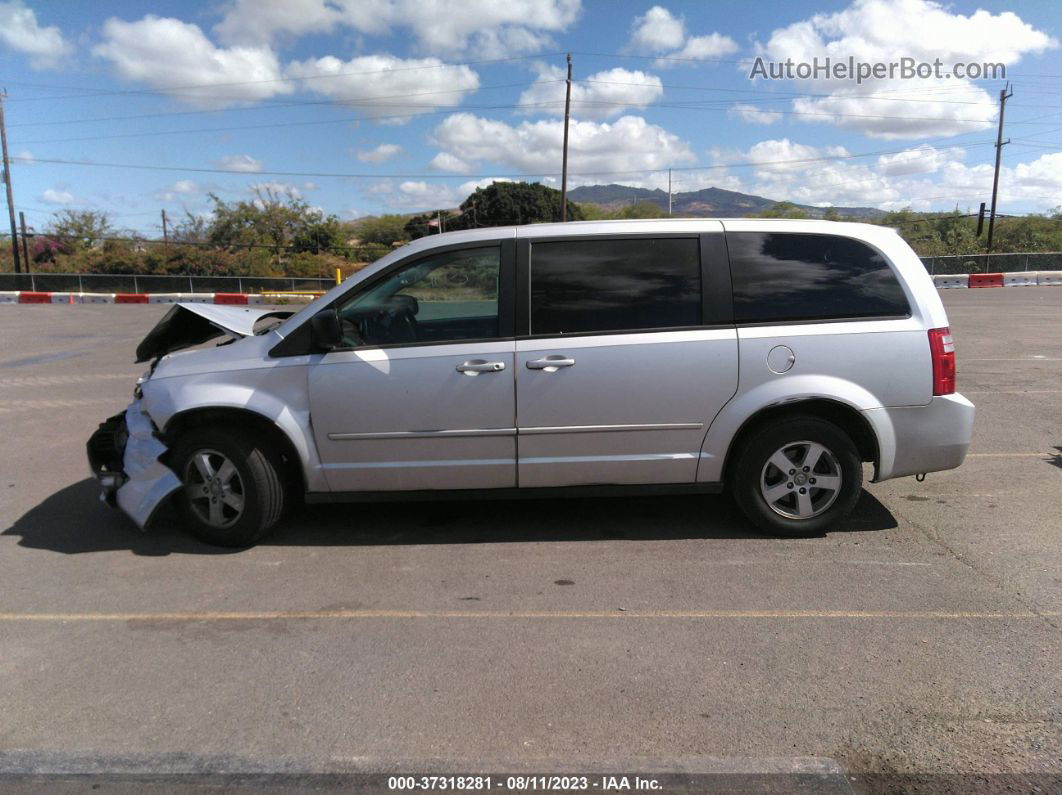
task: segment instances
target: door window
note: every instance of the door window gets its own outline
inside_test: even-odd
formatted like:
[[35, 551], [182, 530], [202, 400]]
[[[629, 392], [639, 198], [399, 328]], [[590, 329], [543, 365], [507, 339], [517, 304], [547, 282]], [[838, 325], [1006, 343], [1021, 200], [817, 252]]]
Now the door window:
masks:
[[338, 313], [346, 347], [449, 342], [477, 339], [493, 339], [499, 336], [499, 293], [500, 249], [495, 246], [450, 251], [427, 257], [400, 268], [338, 306]]
[[701, 325], [702, 310], [699, 243], [696, 238], [632, 238], [571, 240], [535, 243], [531, 247], [530, 274], [530, 331], [531, 335], [566, 334], [674, 328]]

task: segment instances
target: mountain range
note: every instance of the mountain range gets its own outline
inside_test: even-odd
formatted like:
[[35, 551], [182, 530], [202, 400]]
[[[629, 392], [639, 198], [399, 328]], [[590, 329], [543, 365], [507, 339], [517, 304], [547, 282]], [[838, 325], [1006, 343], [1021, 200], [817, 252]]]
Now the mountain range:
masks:
[[[697, 191], [672, 193], [672, 214], [676, 216], [711, 217], [739, 217], [757, 214], [780, 202], [763, 197], [711, 187]], [[666, 191], [613, 184], [576, 187], [568, 192], [569, 199], [576, 202], [597, 204], [613, 209], [635, 202], [651, 202], [666, 210], [668, 206], [668, 195]], [[886, 214], [879, 209], [867, 207], [833, 207], [839, 215], [868, 219], [876, 219]], [[811, 218], [821, 218], [828, 208], [793, 203]]]

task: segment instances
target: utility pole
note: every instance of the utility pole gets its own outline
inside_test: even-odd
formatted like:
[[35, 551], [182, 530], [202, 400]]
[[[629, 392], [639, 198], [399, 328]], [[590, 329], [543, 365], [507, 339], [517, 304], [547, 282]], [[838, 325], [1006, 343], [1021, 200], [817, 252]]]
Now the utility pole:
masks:
[[572, 72], [572, 62], [571, 53], [567, 53], [567, 62], [566, 96], [565, 107], [563, 141], [562, 168], [562, 182], [561, 221], [566, 223], [567, 217], [567, 169], [571, 94]]
[[669, 167], [668, 172], [668, 216], [671, 217], [672, 215], [672, 171]]
[[19, 210], [19, 217], [21, 229], [22, 241], [22, 252], [26, 273], [30, 272], [30, 259], [28, 249], [28, 240], [27, 229], [23, 212]]
[[6, 198], [8, 207], [12, 242], [13, 261], [15, 273], [20, 273], [20, 262], [12, 190], [10, 168], [3, 107], [3, 99], [6, 95], [6, 89], [0, 91], [0, 148], [2, 155], [3, 177], [6, 189]]
[[1007, 82], [1006, 88], [1000, 91], [1000, 108], [997, 134], [995, 167], [986, 248], [986, 253], [992, 254], [994, 224], [996, 216], [997, 198], [1002, 146], [1010, 143], [1009, 138], [1005, 143], [1002, 139], [1005, 105], [1006, 101], [1013, 93]]
[[164, 207], [161, 211], [161, 215], [162, 229], [164, 241], [164, 247], [168, 249], [168, 240], [167, 217]]

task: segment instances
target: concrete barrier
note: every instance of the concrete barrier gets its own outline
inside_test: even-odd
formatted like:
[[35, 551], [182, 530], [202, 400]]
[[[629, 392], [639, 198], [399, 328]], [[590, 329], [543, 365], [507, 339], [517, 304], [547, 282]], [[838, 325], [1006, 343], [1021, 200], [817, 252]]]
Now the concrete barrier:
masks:
[[148, 294], [148, 303], [178, 303], [181, 299], [181, 293], [157, 293], [153, 294]]
[[51, 294], [47, 292], [20, 291], [18, 298], [18, 303], [22, 304], [51, 303]]
[[239, 293], [214, 293], [214, 303], [224, 305], [246, 305], [248, 302], [248, 295]]
[[1025, 272], [1017, 272], [1003, 273], [1003, 286], [1007, 287], [1016, 286], [1037, 286], [1038, 271], [1027, 271]]
[[0, 293], [0, 303], [5, 304], [9, 303], [14, 304], [19, 303], [19, 291], [4, 291]]
[[966, 274], [955, 274], [953, 275], [934, 275], [932, 278], [937, 289], [961, 288], [968, 288], [969, 276]]
[[1003, 273], [984, 273], [982, 274], [969, 274], [969, 288], [976, 288], [1003, 287]]
[[1040, 286], [1062, 286], [1062, 271], [1040, 271], [1038, 273], [1037, 284]]

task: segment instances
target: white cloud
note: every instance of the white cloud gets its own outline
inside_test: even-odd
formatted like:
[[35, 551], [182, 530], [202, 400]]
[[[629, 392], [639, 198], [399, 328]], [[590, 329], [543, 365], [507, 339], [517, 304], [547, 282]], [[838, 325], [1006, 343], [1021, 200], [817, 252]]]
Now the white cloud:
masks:
[[[259, 196], [264, 196], [273, 195], [278, 197], [282, 200], [286, 198], [298, 199], [302, 199], [303, 195], [298, 187], [290, 183], [279, 181], [268, 181], [253, 183], [247, 186], [247, 192]], [[261, 204], [260, 200], [256, 199], [254, 203]]]
[[248, 46], [218, 47], [195, 25], [175, 19], [148, 15], [139, 21], [128, 22], [115, 18], [108, 19], [103, 26], [103, 42], [93, 48], [93, 54], [109, 61], [117, 74], [127, 80], [145, 83], [191, 105], [207, 108], [217, 108], [253, 102], [294, 91], [293, 84], [282, 79], [278, 58], [268, 46]]
[[155, 198], [161, 201], [173, 201], [179, 198], [200, 194], [202, 190], [198, 183], [191, 180], [178, 180], [172, 185], [156, 193]]
[[512, 179], [491, 177], [465, 182], [455, 187], [449, 184], [420, 181], [404, 181], [395, 188], [389, 181], [381, 182], [369, 188], [367, 192], [382, 196], [385, 203], [392, 209], [414, 212], [437, 209], [448, 209], [457, 207], [477, 188], [486, 187], [495, 182], [512, 182]]
[[[975, 207], [990, 194], [993, 172], [991, 148], [981, 148], [985, 162], [965, 164], [968, 153], [961, 147], [938, 148], [922, 145], [872, 159], [852, 157], [845, 147], [806, 145], [784, 138], [762, 141], [741, 152], [711, 151], [714, 162], [724, 167], [700, 172], [680, 173], [680, 190], [692, 190], [713, 185], [774, 199], [819, 206], [868, 206], [886, 210], [910, 207], [920, 211]], [[1062, 189], [1062, 153], [1051, 153], [1026, 163], [1001, 168], [1000, 199], [1004, 206], [1020, 203], [1043, 211], [1058, 205]], [[742, 169], [732, 164], [744, 162], [750, 165]]]
[[402, 147], [396, 144], [381, 144], [372, 149], [359, 151], [356, 154], [357, 159], [362, 162], [377, 164], [384, 162], [402, 151]]
[[67, 191], [54, 189], [49, 188], [43, 191], [38, 198], [38, 200], [48, 204], [63, 205], [69, 204], [75, 200], [73, 194]]
[[217, 167], [224, 170], [248, 173], [256, 173], [262, 171], [262, 162], [247, 154], [234, 154], [221, 157], [216, 163]]
[[[644, 108], [664, 95], [660, 77], [640, 71], [615, 68], [596, 73], [583, 80], [573, 81], [571, 97], [572, 113], [586, 118], [601, 119], [619, 115], [628, 108]], [[522, 113], [529, 115], [563, 115], [565, 99], [565, 69], [540, 63], [536, 68], [538, 73], [537, 80], [520, 95], [519, 104], [535, 106], [521, 109]]]
[[15, 153], [12, 159], [24, 165], [31, 166], [36, 164], [36, 158], [32, 152], [28, 150], [22, 150]]
[[341, 17], [341, 12], [335, 6], [322, 0], [234, 0], [228, 4], [225, 16], [213, 29], [220, 40], [232, 44], [256, 44], [269, 43], [278, 33], [291, 39], [306, 34], [331, 32]]
[[0, 43], [12, 50], [31, 56], [31, 65], [37, 69], [56, 67], [62, 59], [73, 51], [72, 45], [65, 40], [59, 28], [55, 26], [40, 27], [33, 9], [26, 7], [22, 0], [11, 0], [7, 2], [0, 2]]
[[397, 195], [392, 196], [390, 204], [394, 207], [427, 209], [455, 207], [463, 200], [451, 186], [447, 185], [422, 181], [406, 181], [399, 184]]
[[[586, 179], [592, 182], [612, 178], [597, 176], [597, 172], [622, 171], [655, 171], [696, 160], [688, 145], [672, 133], [637, 116], [625, 116], [610, 123], [572, 121], [569, 132], [569, 166], [575, 185], [581, 174], [596, 174]], [[433, 140], [443, 151], [469, 164], [484, 162], [501, 164], [532, 174], [552, 173], [560, 171], [563, 128], [562, 120], [525, 121], [516, 126], [466, 113], [458, 113], [450, 116], [434, 129]]]
[[887, 176], [901, 176], [915, 174], [933, 173], [939, 170], [945, 164], [963, 159], [965, 152], [962, 148], [954, 147], [947, 149], [937, 149], [931, 146], [923, 145], [892, 154], [879, 156], [877, 160], [877, 172]]
[[632, 27], [630, 46], [644, 52], [659, 52], [676, 49], [682, 46], [685, 38], [684, 23], [682, 19], [674, 16], [667, 9], [660, 6], [654, 6], [643, 15], [635, 18]]
[[663, 6], [654, 6], [644, 14], [634, 19], [627, 49], [635, 52], [656, 54], [662, 56], [653, 63], [658, 68], [680, 65], [685, 61], [710, 60], [737, 52], [739, 48], [736, 42], [729, 37], [715, 32], [704, 35], [687, 37], [684, 18], [676, 16]]
[[748, 123], [755, 124], [769, 125], [781, 120], [784, 117], [780, 113], [744, 103], [737, 103], [728, 110], [728, 115], [732, 118], [738, 118]]
[[581, 8], [580, 0], [467, 0], [457, 3], [445, 0], [241, 0], [230, 3], [224, 18], [215, 29], [222, 41], [234, 44], [267, 44], [281, 36], [294, 37], [310, 33], [322, 33], [345, 27], [364, 34], [384, 34], [396, 28], [406, 28], [412, 33], [419, 49], [425, 52], [450, 56], [472, 53], [483, 59], [506, 57], [538, 51], [553, 44], [550, 34], [566, 30], [578, 18]]
[[[1013, 66], [1025, 55], [1039, 53], [1059, 45], [1056, 40], [1026, 23], [1010, 11], [995, 15], [981, 9], [968, 16], [949, 12], [947, 7], [931, 0], [857, 0], [840, 12], [816, 15], [773, 32], [765, 44], [757, 45], [757, 52], [769, 61], [811, 62], [814, 58], [889, 63], [902, 56], [929, 63], [939, 58], [945, 70], [960, 62], [998, 62]], [[889, 139], [953, 135], [989, 128], [995, 116], [996, 100], [970, 81], [944, 77], [923, 80], [873, 79], [859, 86], [849, 81], [823, 80], [792, 81], [797, 87], [831, 96], [795, 99], [792, 109], [808, 115], [793, 116], [800, 121], [830, 123], [878, 138]]]
[[[681, 49], [670, 54], [668, 58], [695, 60], [708, 60], [735, 53], [740, 49], [734, 40], [724, 35], [714, 32], [707, 35], [689, 37]], [[661, 61], [657, 61], [657, 65], [662, 65]]]
[[459, 105], [467, 93], [479, 88], [479, 76], [467, 66], [448, 65], [436, 58], [404, 59], [385, 54], [357, 57], [345, 62], [332, 56], [293, 62], [285, 70], [288, 77], [300, 79], [302, 88], [333, 99], [338, 103], [372, 110], [370, 117], [378, 117], [382, 123], [399, 124], [407, 122], [412, 115]]
[[438, 152], [429, 163], [430, 168], [462, 174], [472, 173], [473, 169], [473, 165], [448, 152]]

